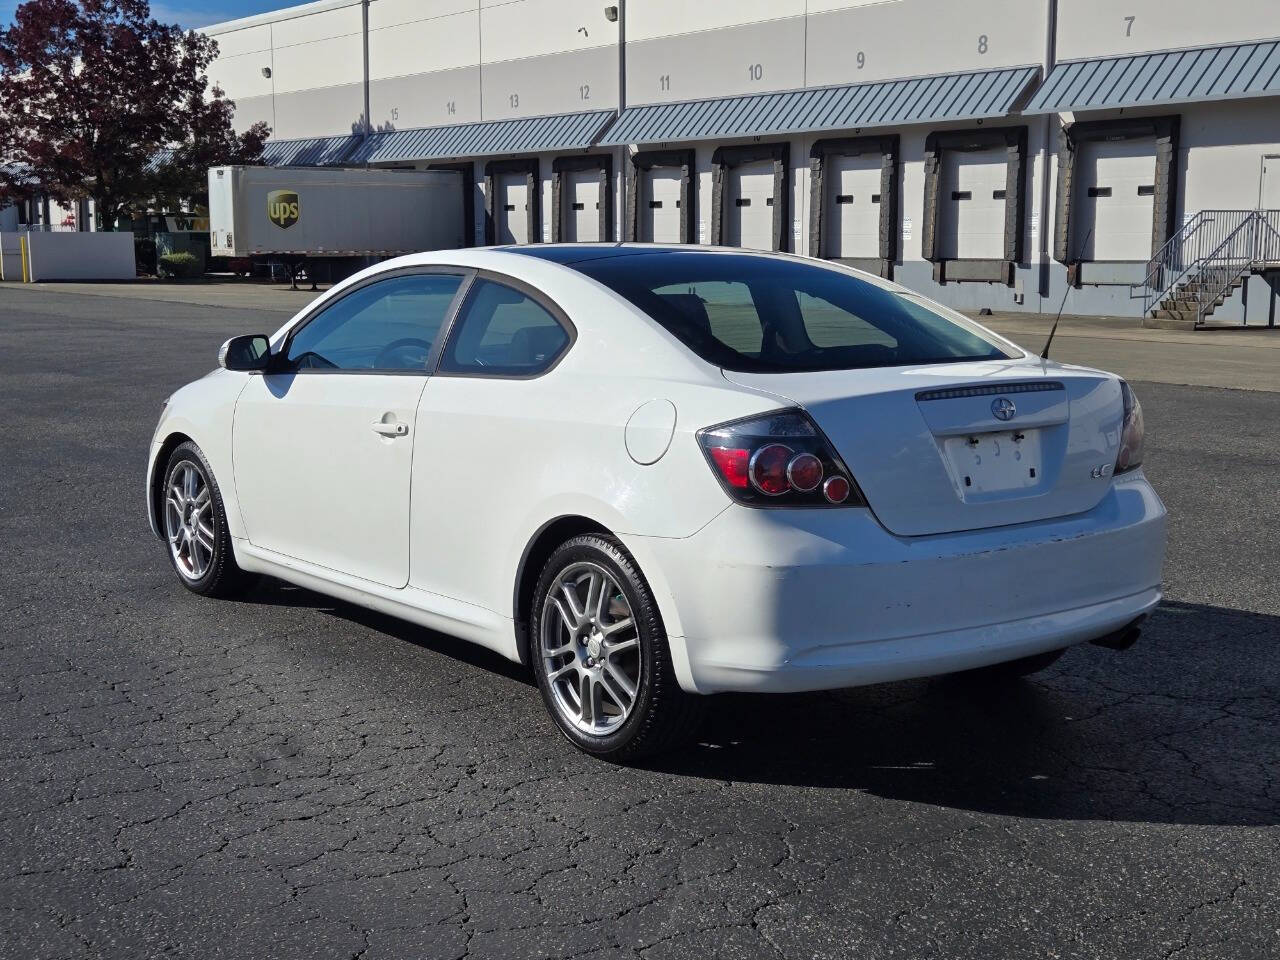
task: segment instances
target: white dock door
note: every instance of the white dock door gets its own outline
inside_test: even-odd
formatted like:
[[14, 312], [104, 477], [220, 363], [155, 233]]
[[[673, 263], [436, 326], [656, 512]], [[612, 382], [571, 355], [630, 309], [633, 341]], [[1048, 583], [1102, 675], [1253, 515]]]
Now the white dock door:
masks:
[[1155, 139], [1132, 140], [1087, 142], [1081, 145], [1077, 160], [1072, 233], [1077, 245], [1076, 256], [1083, 261], [1114, 262], [1146, 262], [1152, 255], [1152, 231], [1155, 197]]
[[760, 250], [773, 250], [774, 163], [771, 159], [743, 164], [729, 169], [726, 175], [726, 192], [724, 212], [723, 236], [727, 245]]
[[825, 251], [829, 258], [875, 258], [880, 256], [881, 157], [877, 154], [864, 154], [857, 156], [833, 156], [830, 161], [824, 218], [826, 234]]
[[497, 195], [494, 206], [495, 237], [498, 244], [523, 244], [529, 242], [528, 229], [528, 203], [530, 202], [527, 179], [525, 173], [508, 173], [500, 175], [497, 184]]
[[655, 168], [645, 172], [641, 181], [643, 189], [639, 198], [639, 240], [664, 243], [680, 243], [680, 226], [683, 213], [681, 206], [681, 172], [674, 168]]
[[564, 239], [568, 242], [592, 242], [607, 239], [600, 236], [600, 204], [602, 200], [600, 188], [600, 173], [596, 170], [568, 171], [564, 176]]
[[939, 189], [939, 254], [942, 259], [1003, 259], [1005, 255], [1005, 195], [1007, 179], [1007, 150], [1002, 147], [975, 151], [945, 151]]

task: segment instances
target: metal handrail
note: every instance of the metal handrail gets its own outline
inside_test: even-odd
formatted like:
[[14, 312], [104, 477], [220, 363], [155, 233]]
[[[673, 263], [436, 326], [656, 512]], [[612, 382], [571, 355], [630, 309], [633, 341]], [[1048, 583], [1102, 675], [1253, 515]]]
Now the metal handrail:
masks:
[[[1144, 288], [1144, 301], [1148, 299], [1145, 294], [1159, 284], [1166, 290], [1171, 284], [1161, 284], [1161, 278], [1167, 276], [1172, 266], [1182, 260], [1181, 252], [1190, 238], [1202, 229], [1209, 217], [1210, 211], [1201, 210], [1184, 223], [1177, 233], [1168, 239], [1159, 251], [1148, 261], [1146, 277], [1139, 284], [1131, 285], [1131, 297], [1134, 286]], [[1185, 269], [1180, 269], [1176, 272], [1181, 274]]]
[[[1200, 211], [1188, 220], [1183, 226], [1148, 263], [1146, 276], [1142, 282], [1133, 286], [1140, 287], [1144, 301], [1143, 315], [1149, 314], [1152, 309], [1200, 267], [1203, 261], [1256, 215], [1256, 210], [1209, 209]], [[1131, 287], [1131, 296], [1136, 296]]]
[[1244, 274], [1258, 267], [1280, 261], [1280, 210], [1250, 210], [1250, 216], [1200, 262], [1196, 291], [1196, 326], [1202, 325], [1217, 302]]

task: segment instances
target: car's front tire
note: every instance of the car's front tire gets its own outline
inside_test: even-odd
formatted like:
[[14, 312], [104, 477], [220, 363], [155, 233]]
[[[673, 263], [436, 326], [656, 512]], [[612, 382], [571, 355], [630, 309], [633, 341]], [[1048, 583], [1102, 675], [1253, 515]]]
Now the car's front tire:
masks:
[[702, 711], [702, 698], [682, 691], [675, 677], [664, 628], [652, 592], [632, 558], [611, 537], [589, 534], [572, 538], [560, 546], [547, 561], [536, 586], [530, 620], [530, 648], [534, 672], [547, 709], [561, 732], [580, 749], [597, 757], [618, 761], [631, 760], [670, 749], [692, 736]]
[[247, 578], [236, 563], [227, 524], [224, 502], [212, 470], [199, 447], [190, 440], [175, 448], [167, 463], [160, 507], [161, 525], [168, 557], [183, 586], [201, 596], [226, 597], [241, 592]]

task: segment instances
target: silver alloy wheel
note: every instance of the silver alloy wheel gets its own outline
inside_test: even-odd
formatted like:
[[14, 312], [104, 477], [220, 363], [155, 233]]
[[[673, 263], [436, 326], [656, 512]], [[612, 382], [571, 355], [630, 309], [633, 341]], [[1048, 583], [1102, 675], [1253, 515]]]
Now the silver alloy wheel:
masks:
[[215, 537], [213, 523], [212, 494], [206, 477], [197, 465], [190, 461], [182, 461], [170, 476], [165, 501], [165, 518], [166, 532], [172, 556], [180, 575], [192, 581], [200, 580], [207, 572], [213, 560]]
[[578, 561], [564, 568], [554, 579], [542, 610], [540, 629], [540, 651], [554, 702], [563, 719], [580, 731], [595, 736], [607, 735], [621, 726], [631, 714], [640, 687], [641, 663], [639, 639], [631, 607], [614, 577], [598, 564]]

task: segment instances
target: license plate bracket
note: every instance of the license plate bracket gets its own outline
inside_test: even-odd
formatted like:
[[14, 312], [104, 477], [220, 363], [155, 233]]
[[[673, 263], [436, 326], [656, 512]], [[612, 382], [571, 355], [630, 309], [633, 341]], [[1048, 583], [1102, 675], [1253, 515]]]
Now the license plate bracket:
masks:
[[1040, 430], [1030, 430], [993, 432], [947, 437], [944, 442], [944, 448], [952, 475], [962, 498], [966, 500], [1034, 488], [1044, 482]]

